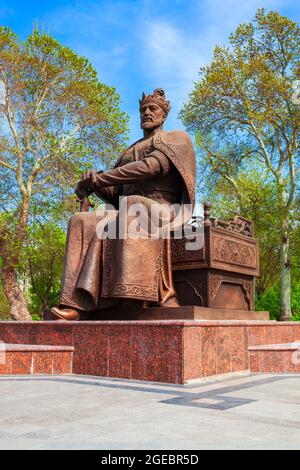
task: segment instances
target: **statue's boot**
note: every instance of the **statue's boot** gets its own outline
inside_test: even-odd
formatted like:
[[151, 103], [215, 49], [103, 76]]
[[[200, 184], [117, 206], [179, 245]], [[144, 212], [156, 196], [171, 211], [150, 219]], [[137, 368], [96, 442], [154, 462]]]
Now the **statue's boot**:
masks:
[[51, 313], [63, 320], [70, 321], [76, 321], [80, 319], [80, 313], [76, 309], [70, 308], [62, 308], [54, 307], [51, 309]]
[[168, 298], [162, 302], [152, 303], [154, 302], [144, 302], [144, 308], [159, 307], [164, 307], [175, 308], [180, 307], [180, 305], [176, 296], [173, 296]]
[[162, 304], [158, 305], [161, 307], [166, 307], [175, 308], [180, 307], [180, 306], [176, 297], [171, 297]]

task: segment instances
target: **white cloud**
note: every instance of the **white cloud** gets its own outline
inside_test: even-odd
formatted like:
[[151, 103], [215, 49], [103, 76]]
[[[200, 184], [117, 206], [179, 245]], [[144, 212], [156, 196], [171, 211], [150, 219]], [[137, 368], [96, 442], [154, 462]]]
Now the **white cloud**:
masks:
[[194, 17], [190, 28], [183, 27], [180, 21], [168, 20], [153, 18], [140, 24], [140, 35], [143, 46], [141, 50], [141, 62], [150, 83], [165, 88], [173, 104], [173, 109], [171, 121], [175, 123], [178, 112], [188, 97], [188, 93], [193, 89], [193, 82], [197, 81], [200, 67], [208, 63], [212, 56], [215, 45], [227, 44], [229, 34], [235, 30], [238, 24], [251, 21], [257, 9], [262, 7], [275, 10], [283, 5], [287, 7], [293, 0], [250, 0], [246, 1], [236, 0], [199, 0], [194, 2]]
[[162, 78], [168, 85], [172, 89], [176, 88], [187, 87], [187, 82], [192, 80], [196, 75], [200, 64], [207, 59], [207, 55], [203, 51], [203, 47], [200, 40], [186, 37], [181, 30], [176, 28], [165, 22], [155, 22], [146, 24], [145, 42], [144, 47], [143, 60], [148, 63], [147, 72], [149, 72], [157, 79]]
[[158, 86], [164, 88], [172, 104], [172, 110], [168, 120], [168, 128], [181, 126], [177, 119], [178, 112], [193, 88], [193, 82], [197, 80], [199, 68], [209, 62], [216, 44], [226, 44], [230, 33], [234, 31], [237, 25], [242, 22], [250, 21], [259, 7], [270, 9], [288, 8], [295, 0], [175, 0], [171, 1], [155, 0], [90, 0], [84, 1], [80, 0], [69, 3], [50, 12], [43, 18], [47, 29], [79, 53], [88, 57], [99, 72], [100, 79], [117, 87], [124, 101], [124, 107], [132, 117], [131, 127], [135, 136], [139, 135], [138, 112], [135, 107], [136, 99], [143, 90], [148, 93]]
[[175, 120], [182, 104], [193, 87], [193, 82], [197, 77], [198, 72], [200, 65], [206, 62], [208, 58], [207, 54], [200, 39], [195, 39], [187, 37], [181, 30], [165, 22], [158, 22], [154, 20], [153, 22], [148, 22], [143, 26], [144, 43], [141, 49], [143, 51], [141, 59], [142, 63], [142, 67], [147, 75], [145, 79], [152, 83], [154, 87], [158, 86], [164, 88], [172, 104], [172, 121]]

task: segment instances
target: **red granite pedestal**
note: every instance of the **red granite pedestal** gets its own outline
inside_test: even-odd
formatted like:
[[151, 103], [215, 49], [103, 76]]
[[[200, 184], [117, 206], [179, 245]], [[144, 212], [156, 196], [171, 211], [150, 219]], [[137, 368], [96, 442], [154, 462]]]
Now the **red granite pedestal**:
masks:
[[44, 345], [18, 344], [2, 343], [2, 346], [0, 350], [0, 374], [11, 375], [28, 374], [32, 375], [45, 374], [47, 375], [68, 374], [72, 373], [73, 357], [73, 352], [74, 348], [70, 346], [52, 346]]
[[300, 373], [300, 342], [293, 342], [289, 343], [280, 343], [264, 345], [258, 345], [249, 347], [249, 367], [251, 372], [268, 373]]
[[0, 341], [7, 343], [34, 345], [74, 346], [73, 361], [73, 373], [78, 374], [182, 384], [192, 379], [224, 373], [249, 370], [249, 354], [248, 347], [278, 343], [288, 343], [300, 340], [300, 323], [290, 322], [218, 320], [213, 321], [205, 320], [153, 320], [151, 321], [105, 321], [83, 322], [0, 322]]

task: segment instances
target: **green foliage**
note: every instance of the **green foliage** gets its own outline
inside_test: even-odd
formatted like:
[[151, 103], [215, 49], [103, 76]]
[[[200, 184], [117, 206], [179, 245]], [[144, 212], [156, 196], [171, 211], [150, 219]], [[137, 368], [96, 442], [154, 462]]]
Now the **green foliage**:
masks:
[[245, 24], [238, 27], [235, 33], [230, 36], [229, 47], [216, 47], [211, 64], [200, 69], [200, 80], [196, 84], [189, 101], [182, 110], [181, 116], [185, 124], [190, 130], [199, 131], [204, 135], [212, 130], [231, 131], [244, 133], [246, 128], [247, 134], [252, 133], [256, 139], [256, 129], [260, 130], [264, 128], [270, 130], [270, 136], [265, 135], [268, 147], [276, 142], [275, 129], [280, 127], [287, 132], [289, 138], [294, 128], [299, 128], [297, 105], [291, 101], [293, 93], [293, 82], [296, 77], [296, 69], [299, 62], [299, 28], [296, 23], [273, 12], [265, 14], [264, 10], [258, 10], [253, 23]]
[[9, 318], [9, 306], [4, 292], [0, 281], [0, 321], [3, 320], [8, 320]]
[[[254, 221], [255, 227], [255, 238], [259, 240], [260, 258], [260, 267], [261, 275], [256, 281], [256, 310], [268, 310], [272, 319], [279, 319], [280, 311], [280, 287], [279, 283], [280, 275], [279, 253], [280, 249], [280, 234], [279, 219], [277, 215], [277, 193], [271, 181], [265, 180], [258, 168], [247, 172], [241, 172], [237, 175], [236, 180], [240, 194], [240, 200], [237, 196], [230, 183], [220, 179], [211, 187], [207, 187], [202, 199], [209, 199], [212, 203], [213, 215], [220, 218], [227, 219], [239, 214]], [[300, 320], [300, 227], [298, 224], [291, 234], [292, 288], [291, 304], [293, 320]]]
[[293, 246], [297, 245], [297, 238], [299, 219], [299, 177], [300, 171], [299, 148], [300, 110], [294, 87], [300, 55], [300, 28], [296, 23], [276, 12], [267, 13], [262, 9], [257, 11], [253, 22], [239, 26], [229, 39], [229, 47], [216, 46], [211, 64], [200, 69], [200, 78], [196, 83], [188, 101], [181, 110], [180, 116], [187, 129], [194, 133], [198, 150], [198, 165], [200, 169], [199, 189], [205, 192], [205, 196], [213, 199], [217, 216], [219, 211], [229, 215], [235, 212], [254, 220], [256, 229], [256, 237], [260, 240], [262, 277], [258, 282], [258, 293], [271, 288], [281, 272], [282, 287], [281, 294], [282, 311], [290, 312], [290, 300], [289, 295], [290, 275], [287, 243], [292, 243], [290, 256], [300, 259], [299, 250], [294, 253]]
[[230, 36], [229, 47], [216, 47], [212, 63], [200, 69], [200, 78], [180, 114], [183, 123], [195, 136], [201, 160], [202, 177], [214, 183], [220, 179], [226, 180], [237, 190], [235, 179], [240, 171], [247, 172], [257, 167], [267, 181], [272, 180], [277, 193], [277, 216], [291, 223], [297, 216], [294, 206], [298, 183], [299, 167], [299, 141], [298, 137], [300, 129], [299, 106], [294, 100], [294, 84], [300, 52], [300, 30], [296, 23], [273, 12], [265, 14], [264, 10], [258, 10], [253, 23], [242, 25]]
[[[275, 320], [279, 320], [280, 316], [280, 289], [279, 282], [272, 287], [264, 292], [257, 295], [256, 302], [256, 311], [270, 311], [270, 319]], [[292, 321], [300, 321], [300, 283], [298, 280], [297, 282], [293, 282], [292, 287], [291, 305], [292, 309]]]
[[105, 166], [115, 159], [125, 144], [127, 137], [128, 118], [120, 109], [120, 98], [115, 89], [100, 82], [95, 70], [86, 57], [80, 57], [70, 49], [62, 45], [49, 34], [34, 31], [26, 41], [22, 42], [7, 28], [0, 28], [0, 67], [1, 77], [6, 89], [6, 101], [2, 109], [0, 125], [0, 176], [3, 182], [0, 192], [0, 202], [4, 213], [8, 216], [22, 203], [21, 197], [35, 198], [36, 203], [42, 206], [46, 201], [63, 199], [74, 187], [81, 173], [88, 168]]
[[292, 311], [293, 317], [292, 317], [294, 321], [300, 321], [300, 283], [299, 281], [297, 282], [293, 282], [292, 287], [292, 303], [291, 301], [292, 307]]
[[[74, 189], [82, 172], [90, 168], [102, 169], [112, 162], [123, 148], [127, 139], [128, 117], [120, 108], [120, 97], [114, 88], [110, 87], [99, 81], [96, 71], [87, 58], [78, 56], [69, 48], [62, 45], [50, 35], [36, 30], [25, 41], [21, 41], [9, 28], [0, 27], [0, 79], [5, 87], [4, 102], [0, 106], [0, 255], [5, 266], [13, 267], [19, 272], [26, 272], [27, 264], [23, 265], [29, 246], [32, 241], [31, 232], [36, 230], [36, 223], [42, 224], [55, 223], [62, 227], [64, 217], [77, 209]], [[39, 308], [38, 304], [44, 287], [39, 285], [40, 281], [35, 278], [35, 311]], [[48, 292], [48, 302], [54, 302], [56, 287]], [[43, 250], [42, 240], [38, 238], [35, 243]], [[32, 255], [33, 264], [38, 255], [35, 251]], [[46, 266], [50, 260], [42, 259]], [[37, 262], [34, 269], [37, 273]], [[43, 275], [48, 276], [45, 270]]]
[[278, 284], [277, 284], [266, 291], [257, 295], [255, 309], [258, 311], [269, 311], [270, 315], [270, 319], [275, 320], [279, 320], [280, 312], [280, 288]]
[[19, 272], [22, 277], [28, 280], [30, 286], [28, 295], [30, 313], [39, 315], [44, 308], [50, 308], [58, 303], [59, 298], [61, 274], [62, 273], [65, 248], [65, 231], [53, 223], [48, 223], [44, 225], [33, 224], [29, 227], [26, 242], [23, 249]]
[[279, 274], [280, 232], [280, 222], [277, 213], [277, 193], [271, 180], [265, 179], [259, 167], [243, 171], [239, 171], [236, 176], [235, 180], [236, 184], [236, 192], [228, 181], [220, 179], [211, 186], [206, 187], [205, 198], [209, 199], [212, 203], [213, 215], [220, 218], [227, 219], [238, 214], [253, 221], [255, 229], [255, 237], [259, 240], [261, 276], [256, 280], [256, 288], [258, 292], [263, 292], [277, 282]]

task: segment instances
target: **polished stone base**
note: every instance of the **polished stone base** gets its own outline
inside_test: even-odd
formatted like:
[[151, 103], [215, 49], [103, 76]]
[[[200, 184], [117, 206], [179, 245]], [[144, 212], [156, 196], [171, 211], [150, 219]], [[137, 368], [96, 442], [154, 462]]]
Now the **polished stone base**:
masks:
[[289, 343], [282, 343], [252, 346], [248, 348], [249, 354], [249, 367], [251, 372], [266, 373], [300, 373], [300, 341], [297, 341]]
[[73, 373], [79, 374], [181, 384], [193, 379], [249, 369], [249, 354], [248, 347], [278, 343], [289, 343], [300, 339], [300, 323], [294, 322], [250, 321], [224, 320], [220, 321], [200, 320], [160, 320], [139, 321], [50, 322], [0, 322], [0, 340], [6, 343], [70, 346], [74, 346], [73, 365]]
[[[140, 320], [144, 321], [161, 320], [269, 320], [269, 312], [265, 311], [258, 311], [216, 308], [203, 307], [197, 306], [183, 306], [172, 308], [161, 307], [143, 308], [133, 302], [125, 306], [121, 305], [115, 308], [110, 308], [93, 312], [89, 312], [81, 313], [81, 321], [89, 320], [93, 321], [98, 320]], [[43, 312], [43, 320], [55, 321], [60, 319], [47, 310]]]
[[73, 355], [74, 348], [70, 346], [54, 346], [30, 344], [18, 344], [2, 343], [0, 351], [0, 374], [7, 375], [22, 375], [26, 374], [35, 375], [47, 375], [68, 374], [72, 373]]

